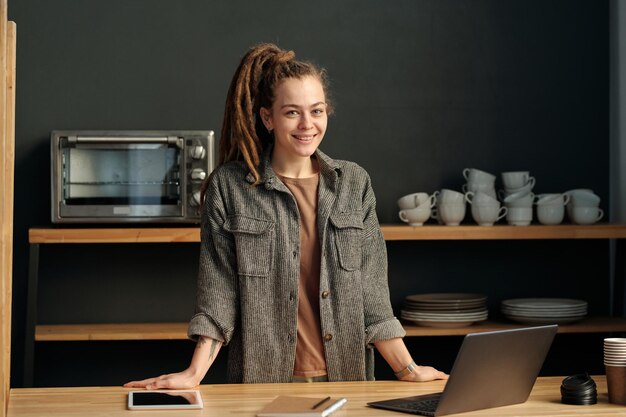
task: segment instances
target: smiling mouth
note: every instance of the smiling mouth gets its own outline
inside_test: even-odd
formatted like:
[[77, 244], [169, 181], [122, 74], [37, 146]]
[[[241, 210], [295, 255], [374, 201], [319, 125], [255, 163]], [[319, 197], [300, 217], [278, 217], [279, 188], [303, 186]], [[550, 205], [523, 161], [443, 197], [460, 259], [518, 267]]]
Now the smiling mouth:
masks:
[[301, 142], [307, 143], [312, 141], [317, 135], [292, 135], [292, 137]]

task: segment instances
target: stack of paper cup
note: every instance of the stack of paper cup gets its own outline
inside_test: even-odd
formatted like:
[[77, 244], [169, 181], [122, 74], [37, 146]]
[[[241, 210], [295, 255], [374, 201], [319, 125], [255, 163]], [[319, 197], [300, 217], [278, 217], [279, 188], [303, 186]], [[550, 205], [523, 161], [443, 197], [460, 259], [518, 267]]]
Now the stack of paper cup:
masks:
[[606, 372], [609, 402], [616, 404], [626, 404], [626, 338], [606, 338], [604, 341], [604, 361]]

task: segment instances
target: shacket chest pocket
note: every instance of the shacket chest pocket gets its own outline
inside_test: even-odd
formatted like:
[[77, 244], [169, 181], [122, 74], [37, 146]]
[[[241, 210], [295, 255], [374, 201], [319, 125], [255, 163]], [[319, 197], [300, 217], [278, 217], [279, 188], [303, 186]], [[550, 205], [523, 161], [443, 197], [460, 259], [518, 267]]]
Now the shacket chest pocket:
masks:
[[271, 269], [273, 254], [274, 256], [274, 222], [242, 215], [235, 215], [227, 218], [223, 228], [234, 235], [237, 259], [237, 268], [240, 275], [261, 277], [268, 276]]
[[335, 241], [339, 262], [342, 268], [349, 271], [357, 270], [361, 268], [362, 256], [362, 236], [364, 227], [361, 212], [355, 212], [353, 213], [338, 213], [330, 215], [330, 220], [334, 227]]

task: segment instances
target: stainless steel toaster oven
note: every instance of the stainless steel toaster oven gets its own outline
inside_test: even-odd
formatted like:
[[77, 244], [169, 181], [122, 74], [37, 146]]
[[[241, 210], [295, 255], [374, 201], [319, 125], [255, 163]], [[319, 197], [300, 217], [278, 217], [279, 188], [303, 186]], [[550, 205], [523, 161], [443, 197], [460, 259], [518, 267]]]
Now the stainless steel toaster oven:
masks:
[[200, 223], [200, 188], [203, 181], [215, 167], [214, 131], [70, 131], [56, 130], [51, 133], [52, 223], [120, 223], [135, 222], [172, 223]]

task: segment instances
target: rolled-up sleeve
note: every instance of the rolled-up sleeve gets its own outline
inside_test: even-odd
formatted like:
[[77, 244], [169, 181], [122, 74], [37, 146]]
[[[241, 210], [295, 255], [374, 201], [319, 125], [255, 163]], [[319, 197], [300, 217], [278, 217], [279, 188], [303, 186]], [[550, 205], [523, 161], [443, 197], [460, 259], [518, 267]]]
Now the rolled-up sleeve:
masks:
[[376, 199], [368, 176], [363, 198], [364, 228], [364, 237], [362, 251], [362, 279], [364, 304], [365, 336], [366, 345], [370, 345], [378, 341], [400, 337], [404, 337], [406, 333], [398, 319], [394, 316], [389, 295], [386, 245], [380, 227], [376, 213]]
[[200, 254], [195, 313], [190, 322], [188, 330], [188, 336], [195, 341], [200, 336], [207, 336], [228, 344], [232, 338], [238, 321], [239, 305], [235, 249], [233, 237], [223, 227], [226, 217], [224, 206], [223, 197], [219, 188], [217, 175], [210, 177], [202, 215]]

